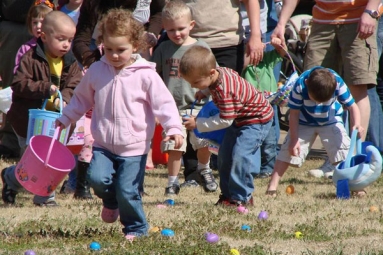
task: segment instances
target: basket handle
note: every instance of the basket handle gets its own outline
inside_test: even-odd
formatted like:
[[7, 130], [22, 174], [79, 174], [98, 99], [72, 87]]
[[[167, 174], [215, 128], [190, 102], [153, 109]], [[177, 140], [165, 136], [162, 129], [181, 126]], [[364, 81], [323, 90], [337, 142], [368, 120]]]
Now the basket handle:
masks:
[[[58, 89], [57, 91], [60, 101], [60, 115], [62, 115], [63, 103], [62, 95], [60, 91]], [[42, 109], [45, 110], [48, 99], [45, 99], [45, 100], [42, 106]]]
[[351, 136], [351, 141], [350, 148], [345, 161], [344, 166], [345, 169], [350, 168], [351, 161], [354, 151], [356, 145], [356, 152], [357, 154], [361, 154], [361, 147], [362, 149], [361, 139], [359, 138], [357, 138], [358, 130], [356, 129], [354, 129]]
[[48, 151], [46, 159], [44, 163], [44, 166], [47, 167], [47, 165], [51, 156], [51, 154], [55, 140], [59, 138], [58, 137], [60, 132], [60, 127], [58, 127], [60, 126], [56, 127], [54, 135], [52, 138]]

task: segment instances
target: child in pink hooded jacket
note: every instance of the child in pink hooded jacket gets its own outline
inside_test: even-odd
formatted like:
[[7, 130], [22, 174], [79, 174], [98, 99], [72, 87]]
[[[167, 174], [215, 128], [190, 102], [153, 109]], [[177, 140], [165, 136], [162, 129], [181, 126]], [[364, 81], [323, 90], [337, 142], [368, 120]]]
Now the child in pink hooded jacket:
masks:
[[143, 45], [142, 36], [144, 29], [142, 25], [133, 18], [131, 12], [120, 9], [113, 9], [100, 21], [100, 40], [103, 44], [105, 54], [99, 61], [92, 64], [78, 86], [68, 106], [64, 108], [62, 116], [57, 120], [55, 124], [65, 127], [81, 118], [87, 111], [93, 107], [91, 130], [94, 139], [93, 150], [93, 155], [88, 172], [90, 185], [94, 189], [94, 193], [103, 200], [103, 207], [101, 215], [102, 220], [108, 223], [114, 222], [120, 217], [126, 239], [131, 240], [138, 236], [147, 235], [148, 227], [143, 209], [140, 192], [142, 188], [144, 179], [146, 158], [155, 129], [155, 118], [157, 118], [168, 135], [165, 140], [174, 139], [177, 147], [181, 147], [183, 139], [182, 132], [182, 126], [174, 99], [160, 77], [156, 72], [154, 63], [148, 62], [135, 53]]

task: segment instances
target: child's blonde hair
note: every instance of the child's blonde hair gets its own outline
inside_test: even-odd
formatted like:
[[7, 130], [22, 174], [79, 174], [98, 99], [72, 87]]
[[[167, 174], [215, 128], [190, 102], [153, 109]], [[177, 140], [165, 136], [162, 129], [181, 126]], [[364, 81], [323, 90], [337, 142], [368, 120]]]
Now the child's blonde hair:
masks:
[[174, 20], [183, 16], [187, 16], [191, 21], [192, 19], [192, 13], [190, 7], [182, 1], [178, 0], [173, 0], [175, 1], [168, 1], [164, 7], [162, 11], [162, 19], [170, 20]]
[[113, 36], [126, 36], [132, 45], [139, 50], [139, 49], [143, 49], [147, 46], [145, 41], [143, 37], [144, 33], [144, 26], [139, 22], [133, 18], [132, 12], [122, 9], [110, 9], [107, 13], [101, 20], [99, 26], [100, 35], [97, 39], [98, 43], [102, 43], [104, 35]]
[[46, 15], [54, 9], [51, 8], [45, 4], [37, 4], [39, 5], [35, 5], [31, 6], [28, 12], [26, 20], [27, 27], [30, 34], [33, 34], [32, 29], [32, 20], [36, 18], [45, 18]]
[[185, 52], [180, 61], [179, 70], [181, 75], [187, 75], [196, 72], [202, 76], [206, 76], [210, 74], [210, 70], [215, 69], [216, 67], [216, 61], [215, 57], [211, 51], [208, 48], [198, 45], [193, 46]]

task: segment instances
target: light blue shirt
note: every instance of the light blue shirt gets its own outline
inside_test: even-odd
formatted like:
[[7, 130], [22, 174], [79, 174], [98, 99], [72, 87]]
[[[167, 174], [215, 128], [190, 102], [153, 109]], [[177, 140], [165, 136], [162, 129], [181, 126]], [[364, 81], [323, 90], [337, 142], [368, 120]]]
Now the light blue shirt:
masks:
[[306, 71], [299, 77], [290, 94], [288, 106], [292, 109], [300, 110], [299, 124], [313, 126], [323, 126], [338, 123], [338, 122], [342, 123], [343, 105], [347, 107], [351, 106], [355, 102], [347, 86], [339, 75], [335, 71], [328, 69], [335, 76], [337, 84], [333, 97], [329, 101], [319, 104], [309, 98], [308, 91], [305, 81], [309, 76], [312, 71], [319, 68], [324, 68], [318, 66]]

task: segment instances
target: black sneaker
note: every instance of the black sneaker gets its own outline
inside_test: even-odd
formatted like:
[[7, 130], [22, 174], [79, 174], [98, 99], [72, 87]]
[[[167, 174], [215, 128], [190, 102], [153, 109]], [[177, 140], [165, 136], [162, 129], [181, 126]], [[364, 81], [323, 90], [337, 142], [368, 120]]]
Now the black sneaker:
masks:
[[192, 188], [201, 186], [196, 182], [198, 181], [192, 180], [188, 180], [186, 181], [179, 186], [182, 188]]
[[9, 188], [5, 180], [4, 174], [5, 176], [5, 170], [8, 168], [4, 168], [1, 173], [1, 177], [3, 185], [2, 190], [2, 199], [5, 204], [13, 204], [15, 203], [15, 199], [17, 194], [17, 192]]
[[201, 183], [206, 193], [207, 192], [213, 192], [217, 190], [218, 186], [218, 185], [216, 182], [211, 169], [207, 168], [201, 170], [199, 170], [200, 180], [201, 178]]
[[165, 188], [165, 195], [167, 196], [178, 195], [180, 191], [180, 185], [178, 184], [172, 184], [174, 185]]

